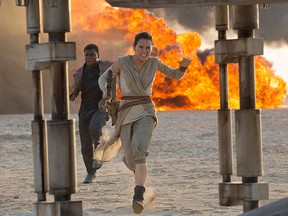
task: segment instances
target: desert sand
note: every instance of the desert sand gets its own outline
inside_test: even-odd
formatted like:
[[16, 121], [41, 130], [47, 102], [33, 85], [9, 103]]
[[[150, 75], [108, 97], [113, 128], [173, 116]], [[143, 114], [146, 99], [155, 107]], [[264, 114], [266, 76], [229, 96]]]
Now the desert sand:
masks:
[[[219, 206], [218, 199], [218, 185], [222, 180], [219, 170], [217, 119], [217, 111], [172, 111], [158, 112], [159, 122], [151, 142], [148, 160], [149, 172], [146, 186], [145, 201], [146, 207], [142, 215], [164, 216], [193, 215], [237, 215], [242, 213], [242, 206], [230, 207]], [[34, 192], [33, 181], [33, 168], [31, 140], [31, 122], [33, 118], [32, 114], [23, 115], [0, 115], [0, 215], [32, 216], [32, 204], [37, 201], [37, 196]], [[85, 176], [85, 170], [80, 151], [79, 134], [77, 128], [76, 135], [78, 192], [72, 195], [72, 200], [83, 201], [83, 215], [89, 216], [100, 215], [132, 215], [131, 204], [134, 184], [133, 175], [124, 165], [121, 161], [122, 152], [118, 154], [111, 162], [104, 164], [97, 174], [97, 183], [86, 185], [82, 183]], [[287, 167], [288, 137], [288, 108], [280, 108], [276, 109], [262, 109], [262, 134], [264, 166], [264, 176], [259, 177], [259, 182], [269, 182], [269, 200], [259, 202], [261, 206], [283, 198], [287, 195], [288, 181]], [[236, 181], [242, 180], [235, 174], [232, 179]], [[75, 119], [77, 124], [77, 115], [73, 113], [70, 117]], [[49, 201], [53, 201], [53, 195], [47, 195]], [[109, 121], [107, 128], [112, 129]], [[47, 120], [51, 117], [47, 115]]]

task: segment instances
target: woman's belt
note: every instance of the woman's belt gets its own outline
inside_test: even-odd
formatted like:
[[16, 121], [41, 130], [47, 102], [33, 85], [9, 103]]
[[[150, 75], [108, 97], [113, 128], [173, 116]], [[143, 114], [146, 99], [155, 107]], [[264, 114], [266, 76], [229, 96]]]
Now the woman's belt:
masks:
[[136, 105], [151, 103], [152, 101], [150, 97], [151, 96], [125, 96], [121, 97], [121, 100], [136, 100], [134, 101], [128, 102], [119, 107], [118, 111], [120, 111], [128, 107], [130, 107]]

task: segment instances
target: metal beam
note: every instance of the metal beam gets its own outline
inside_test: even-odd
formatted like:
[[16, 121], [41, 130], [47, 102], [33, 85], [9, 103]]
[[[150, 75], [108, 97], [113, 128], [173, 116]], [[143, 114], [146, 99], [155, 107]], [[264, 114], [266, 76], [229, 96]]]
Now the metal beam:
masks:
[[241, 5], [262, 4], [283, 3], [287, 3], [288, 1], [288, 0], [234, 0], [180, 0], [182, 1], [176, 0], [106, 0], [110, 5], [116, 7], [137, 8], [162, 8], [177, 7], [198, 6], [207, 6], [228, 5]]

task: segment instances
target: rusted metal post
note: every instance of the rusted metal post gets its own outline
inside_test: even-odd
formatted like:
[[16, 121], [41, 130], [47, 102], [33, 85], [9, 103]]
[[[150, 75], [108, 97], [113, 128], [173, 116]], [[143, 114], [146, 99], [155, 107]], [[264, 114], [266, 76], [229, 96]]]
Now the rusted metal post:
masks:
[[[76, 47], [74, 42], [66, 42], [66, 32], [70, 31], [70, 0], [43, 0], [42, 5], [43, 13], [43, 31], [48, 34], [49, 43], [39, 43], [38, 35], [40, 27], [35, 30], [33, 26], [38, 18], [30, 16], [33, 12], [27, 9], [27, 19], [31, 19], [31, 44], [26, 45], [26, 69], [33, 71], [33, 80], [35, 87], [35, 96], [34, 100], [35, 114], [32, 126], [33, 136], [33, 143], [35, 143], [34, 155], [35, 185], [35, 190], [38, 194], [38, 202], [33, 204], [33, 215], [50, 216], [78, 216], [82, 215], [82, 201], [71, 201], [71, 194], [77, 192], [76, 169], [76, 152], [75, 123], [74, 119], [70, 119], [70, 115], [68, 95], [68, 77], [67, 60], [76, 60]], [[40, 70], [49, 70], [52, 81], [52, 114], [51, 120], [47, 121], [47, 128], [44, 120], [42, 84], [42, 78]], [[41, 202], [46, 200], [46, 193], [47, 191], [54, 196], [54, 202]], [[37, 2], [39, 8], [39, 2], [31, 0], [32, 4]], [[31, 7], [29, 3], [26, 7]], [[44, 144], [42, 146], [41, 140]]]
[[[263, 171], [262, 166], [262, 153], [261, 111], [256, 109], [255, 77], [254, 55], [246, 56], [241, 55], [238, 57], [239, 67], [240, 97], [240, 110], [235, 111], [236, 131], [236, 144], [237, 166], [237, 175], [242, 177], [242, 184], [253, 184], [258, 183], [258, 176], [261, 176]], [[238, 31], [238, 39], [254, 38], [254, 29], [259, 28], [259, 9], [257, 4], [253, 5], [243, 5], [233, 6], [233, 13], [234, 17], [233, 22], [233, 28]], [[251, 200], [243, 199], [243, 211], [245, 212], [259, 207], [259, 200]]]
[[[258, 27], [258, 5], [233, 5], [233, 28], [238, 31], [238, 39], [226, 40], [219, 40], [215, 41], [215, 60], [218, 64], [233, 63], [239, 63], [240, 101], [240, 109], [235, 111], [235, 126], [237, 169], [237, 175], [242, 177], [242, 183], [236, 182], [224, 182], [219, 184], [219, 189], [220, 205], [237, 205], [243, 203], [243, 210], [248, 211], [259, 206], [259, 200], [268, 199], [268, 183], [258, 183], [258, 176], [261, 176], [263, 172], [262, 163], [261, 111], [256, 108], [254, 61], [254, 55], [263, 55], [263, 39], [258, 38], [254, 38], [254, 29]], [[220, 166], [226, 168], [224, 159], [220, 162]], [[225, 107], [226, 103], [225, 99], [221, 103], [221, 107]], [[221, 92], [221, 98], [225, 98], [225, 91]], [[229, 154], [225, 149], [222, 155]], [[223, 75], [222, 82], [226, 81]]]
[[[228, 98], [228, 86], [227, 67], [227, 63], [219, 63], [220, 81], [220, 108], [218, 111], [218, 127], [219, 147], [220, 169], [220, 173], [223, 177], [223, 182], [231, 182], [231, 176], [233, 173], [233, 165], [232, 160], [233, 162], [232, 149], [232, 136], [231, 111], [228, 104], [229, 103]], [[218, 32], [218, 41], [226, 40], [226, 32], [229, 28], [229, 15], [228, 6], [217, 6], [215, 11], [216, 21], [216, 29]]]
[[[67, 61], [52, 61], [49, 66], [52, 83], [52, 119], [47, 122], [48, 133], [49, 171], [49, 193], [53, 194], [55, 201], [71, 201], [71, 194], [77, 192], [76, 173], [76, 161], [75, 138], [75, 121], [70, 119], [69, 101], [68, 96], [68, 80]], [[59, 4], [54, 4], [55, 0], [51, 4], [47, 1], [43, 0], [43, 31], [48, 33], [48, 39], [50, 44], [56, 47], [66, 43], [66, 32], [70, 32], [70, 2], [66, 0], [59, 1]]]
[[[221, 188], [223, 188], [225, 184], [231, 182], [231, 176], [233, 173], [233, 152], [232, 129], [232, 112], [229, 108], [228, 87], [228, 82], [227, 63], [222, 61], [219, 65], [220, 91], [220, 108], [218, 111], [218, 129], [219, 151], [219, 163], [220, 173], [223, 179], [223, 183], [219, 183], [219, 204], [222, 206], [228, 206], [235, 205], [239, 204], [239, 200], [231, 197], [224, 197]], [[226, 4], [226, 6], [215, 6], [215, 13], [216, 29], [218, 32], [218, 41], [226, 41], [226, 32], [229, 28], [229, 8]]]
[[[32, 69], [32, 79], [34, 87], [34, 119], [31, 124], [32, 128], [32, 136], [33, 154], [34, 176], [34, 186], [38, 201], [46, 201], [46, 194], [48, 190], [47, 155], [47, 131], [46, 122], [44, 119], [43, 91], [42, 72], [38, 70]], [[26, 13], [27, 33], [30, 34], [30, 45], [39, 44], [39, 33], [41, 32], [40, 21], [40, 15], [39, 0], [34, 0], [29, 2], [26, 7]]]

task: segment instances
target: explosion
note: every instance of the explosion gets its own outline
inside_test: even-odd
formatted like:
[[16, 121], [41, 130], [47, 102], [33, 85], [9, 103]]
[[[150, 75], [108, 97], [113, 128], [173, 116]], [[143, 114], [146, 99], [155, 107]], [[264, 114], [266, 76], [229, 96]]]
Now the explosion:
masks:
[[[148, 31], [152, 34], [154, 41], [154, 45], [158, 51], [158, 57], [164, 62], [173, 67], [178, 67], [182, 56], [190, 57], [192, 61], [184, 77], [179, 81], [170, 79], [159, 73], [157, 73], [154, 85], [152, 98], [158, 110], [172, 110], [219, 109], [220, 105], [219, 82], [219, 71], [218, 64], [215, 63], [213, 52], [208, 52], [202, 60], [197, 53], [201, 43], [201, 36], [195, 32], [189, 32], [177, 34], [172, 28], [168, 27], [164, 19], [156, 17], [154, 14], [142, 9], [128, 9], [112, 8], [105, 0], [89, 1], [72, 0], [72, 27], [77, 29], [79, 33], [87, 35], [87, 37], [96, 38], [104, 43], [110, 37], [109, 53], [114, 46], [113, 55], [119, 56], [133, 53], [132, 46], [135, 34], [141, 31]], [[255, 63], [256, 85], [256, 108], [274, 108], [279, 106], [284, 102], [286, 94], [286, 84], [284, 80], [273, 72], [271, 64], [263, 57], [255, 56]], [[239, 108], [239, 89], [238, 64], [228, 64], [229, 108]], [[76, 42], [80, 43], [84, 41], [77, 37]], [[107, 47], [102, 47], [103, 51]]]

